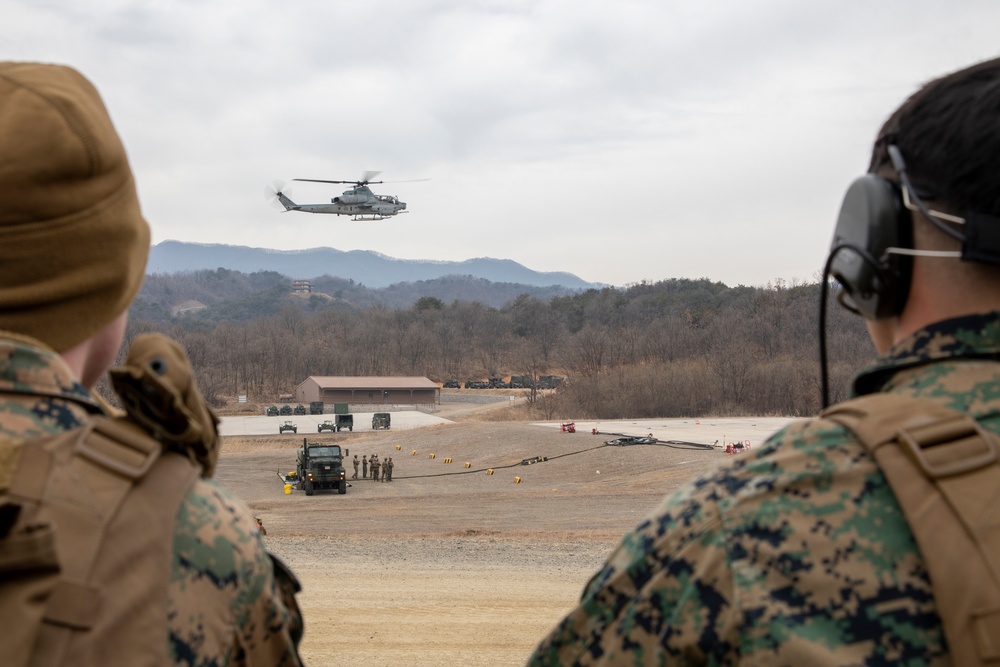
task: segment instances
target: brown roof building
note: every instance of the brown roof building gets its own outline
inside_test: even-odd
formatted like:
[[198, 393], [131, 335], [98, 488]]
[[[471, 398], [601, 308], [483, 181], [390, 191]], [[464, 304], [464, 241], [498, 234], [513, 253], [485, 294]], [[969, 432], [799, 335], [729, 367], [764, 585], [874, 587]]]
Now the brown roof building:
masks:
[[319, 401], [329, 404], [337, 403], [362, 404], [418, 404], [433, 405], [437, 403], [440, 390], [439, 385], [424, 377], [361, 377], [339, 376], [311, 376], [296, 387], [296, 400], [302, 404]]

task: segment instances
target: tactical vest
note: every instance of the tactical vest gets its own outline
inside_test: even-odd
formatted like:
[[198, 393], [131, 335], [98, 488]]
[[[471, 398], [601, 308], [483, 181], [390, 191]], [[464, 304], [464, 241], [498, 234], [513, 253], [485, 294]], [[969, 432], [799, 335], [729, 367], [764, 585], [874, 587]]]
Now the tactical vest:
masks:
[[1000, 437], [983, 429], [972, 417], [940, 406], [932, 401], [889, 394], [875, 394], [832, 406], [820, 415], [851, 430], [872, 455], [893, 490], [928, 567], [931, 584], [953, 663], [960, 666], [1000, 665], [1000, 455]]
[[167, 588], [170, 579], [174, 525], [179, 505], [199, 476], [200, 468], [186, 456], [170, 452], [131, 424], [97, 416], [81, 428], [49, 437], [18, 440], [0, 439], [0, 654], [4, 665], [168, 665]]

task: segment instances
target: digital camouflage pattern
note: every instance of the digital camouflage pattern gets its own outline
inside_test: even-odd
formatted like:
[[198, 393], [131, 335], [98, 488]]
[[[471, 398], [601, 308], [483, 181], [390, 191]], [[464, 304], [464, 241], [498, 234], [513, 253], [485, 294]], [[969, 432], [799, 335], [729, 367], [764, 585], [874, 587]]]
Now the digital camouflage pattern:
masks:
[[[275, 570], [284, 573], [283, 565], [273, 564], [264, 547], [257, 526], [249, 511], [215, 482], [199, 478], [180, 506], [174, 527], [172, 573], [168, 588], [168, 636], [163, 637], [175, 664], [195, 666], [224, 665], [299, 665], [297, 646], [303, 628], [292, 595], [290, 579], [277, 579]], [[56, 353], [37, 347], [34, 341], [3, 332], [0, 336], [0, 436], [29, 437], [56, 433], [80, 426], [89, 414], [101, 411], [88, 390], [73, 379], [72, 373]]]
[[[754, 451], [719, 466], [670, 496], [627, 536], [585, 588], [579, 605], [539, 644], [528, 665], [887, 665], [951, 665], [925, 564], [887, 482], [862, 445], [844, 428], [823, 420], [792, 423]], [[1000, 431], [1000, 313], [944, 321], [918, 332], [855, 378], [854, 393], [891, 392], [932, 399], [972, 415], [991, 431]]]

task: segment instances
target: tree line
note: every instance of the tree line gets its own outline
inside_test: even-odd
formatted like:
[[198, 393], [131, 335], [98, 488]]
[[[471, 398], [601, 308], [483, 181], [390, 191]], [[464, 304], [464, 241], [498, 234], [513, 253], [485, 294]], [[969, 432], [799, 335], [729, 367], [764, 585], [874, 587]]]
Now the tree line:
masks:
[[[707, 280], [677, 279], [551, 295], [522, 292], [498, 307], [476, 300], [412, 294], [409, 306], [390, 305], [359, 285], [332, 283], [333, 293], [291, 295], [290, 281], [275, 274], [244, 274], [222, 270], [156, 277], [148, 282], [131, 313], [127, 337], [147, 331], [161, 331], [179, 340], [188, 352], [205, 396], [218, 406], [244, 393], [253, 402], [273, 402], [280, 393], [289, 393], [308, 376], [425, 376], [440, 382], [517, 375], [565, 375], [569, 380], [557, 391], [530, 394], [530, 417], [550, 419], [677, 417], [744, 415], [810, 415], [819, 411], [818, 318], [820, 284], [776, 282], [762, 287], [730, 286]], [[862, 321], [831, 302], [828, 312], [827, 336], [832, 400], [845, 398], [852, 373], [875, 357]], [[167, 305], [193, 299], [208, 306], [190, 314], [172, 315]]]

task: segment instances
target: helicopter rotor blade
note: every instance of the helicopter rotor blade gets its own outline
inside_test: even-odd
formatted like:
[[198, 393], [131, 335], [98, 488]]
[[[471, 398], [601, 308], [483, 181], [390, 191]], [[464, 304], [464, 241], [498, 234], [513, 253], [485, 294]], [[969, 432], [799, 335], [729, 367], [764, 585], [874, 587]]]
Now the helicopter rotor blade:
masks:
[[357, 181], [335, 180], [309, 179], [300, 178], [296, 178], [291, 180], [296, 181], [315, 182], [322, 183], [345, 184], [351, 184], [360, 185], [361, 183]]
[[372, 178], [376, 177], [382, 171], [374, 170], [367, 170], [362, 173], [361, 180], [361, 184], [366, 184], [370, 183]]

